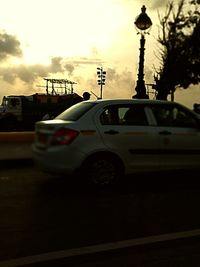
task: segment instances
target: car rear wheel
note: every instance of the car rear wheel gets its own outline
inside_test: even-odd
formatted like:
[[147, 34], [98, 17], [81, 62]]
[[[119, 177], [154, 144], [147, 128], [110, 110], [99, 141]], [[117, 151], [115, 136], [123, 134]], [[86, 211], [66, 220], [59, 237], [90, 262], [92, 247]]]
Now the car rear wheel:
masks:
[[87, 178], [87, 180], [91, 183], [95, 185], [102, 185], [100, 186], [109, 185], [117, 182], [122, 174], [122, 170], [121, 165], [117, 160], [111, 157], [100, 156], [96, 156], [87, 160], [85, 164], [84, 165], [84, 173]]

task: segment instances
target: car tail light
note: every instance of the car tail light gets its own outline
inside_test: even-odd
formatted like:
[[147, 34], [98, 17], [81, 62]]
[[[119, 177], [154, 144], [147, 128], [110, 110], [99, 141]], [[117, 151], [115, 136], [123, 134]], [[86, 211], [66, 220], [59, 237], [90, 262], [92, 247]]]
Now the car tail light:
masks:
[[79, 132], [75, 130], [62, 128], [58, 130], [54, 133], [53, 138], [51, 144], [54, 145], [67, 145], [71, 143], [72, 143], [72, 142], [79, 134]]

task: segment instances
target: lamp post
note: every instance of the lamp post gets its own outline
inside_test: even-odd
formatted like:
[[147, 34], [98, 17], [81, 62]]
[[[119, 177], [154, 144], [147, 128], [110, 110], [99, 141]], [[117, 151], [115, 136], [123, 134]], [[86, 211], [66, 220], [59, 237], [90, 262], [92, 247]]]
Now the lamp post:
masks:
[[106, 75], [106, 71], [103, 70], [103, 67], [98, 67], [97, 70], [97, 74], [98, 78], [97, 82], [99, 86], [100, 84], [100, 95], [99, 99], [102, 99], [103, 95], [103, 85], [105, 85]]
[[149, 97], [146, 93], [146, 89], [144, 79], [144, 61], [145, 41], [145, 34], [149, 34], [148, 33], [146, 30], [150, 28], [152, 25], [151, 19], [150, 19], [146, 13], [146, 7], [143, 5], [141, 9], [141, 14], [137, 17], [135, 21], [135, 25], [139, 34], [141, 35], [140, 44], [139, 66], [138, 74], [138, 78], [135, 90], [136, 91], [136, 95], [133, 96], [133, 98], [146, 99], [150, 98]]

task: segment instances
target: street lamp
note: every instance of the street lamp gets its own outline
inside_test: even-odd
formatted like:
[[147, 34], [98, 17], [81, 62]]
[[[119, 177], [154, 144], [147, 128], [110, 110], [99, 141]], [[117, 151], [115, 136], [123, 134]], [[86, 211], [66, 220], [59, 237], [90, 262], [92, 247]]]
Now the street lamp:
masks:
[[100, 84], [100, 95], [99, 99], [102, 99], [102, 94], [104, 84], [105, 86], [106, 75], [106, 71], [103, 70], [103, 67], [98, 67], [97, 70], [97, 74], [98, 78], [97, 82], [99, 86]]
[[150, 33], [145, 30], [149, 29], [152, 25], [152, 24], [151, 20], [146, 13], [146, 7], [143, 5], [141, 9], [141, 14], [137, 17], [135, 21], [135, 25], [139, 34], [141, 35], [140, 44], [140, 48], [139, 65], [138, 78], [135, 90], [136, 91], [136, 95], [133, 96], [133, 98], [146, 99], [150, 98], [149, 97], [146, 93], [146, 89], [144, 79], [144, 64], [145, 38], [145, 34], [146, 34]]

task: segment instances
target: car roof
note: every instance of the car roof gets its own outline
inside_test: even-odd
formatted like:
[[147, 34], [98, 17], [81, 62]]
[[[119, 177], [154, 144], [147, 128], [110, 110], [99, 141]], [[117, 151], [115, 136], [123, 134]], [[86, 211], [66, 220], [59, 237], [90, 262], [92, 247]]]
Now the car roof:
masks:
[[167, 104], [175, 103], [177, 102], [173, 102], [166, 100], [157, 100], [153, 99], [155, 100], [149, 99], [133, 99], [121, 98], [119, 99], [103, 99], [93, 100], [89, 100], [86, 102], [99, 103], [110, 103], [108, 104], [113, 103], [114, 105], [114, 103], [118, 104], [123, 103], [131, 103], [135, 102], [133, 103], [144, 104], [164, 104], [168, 103]]

